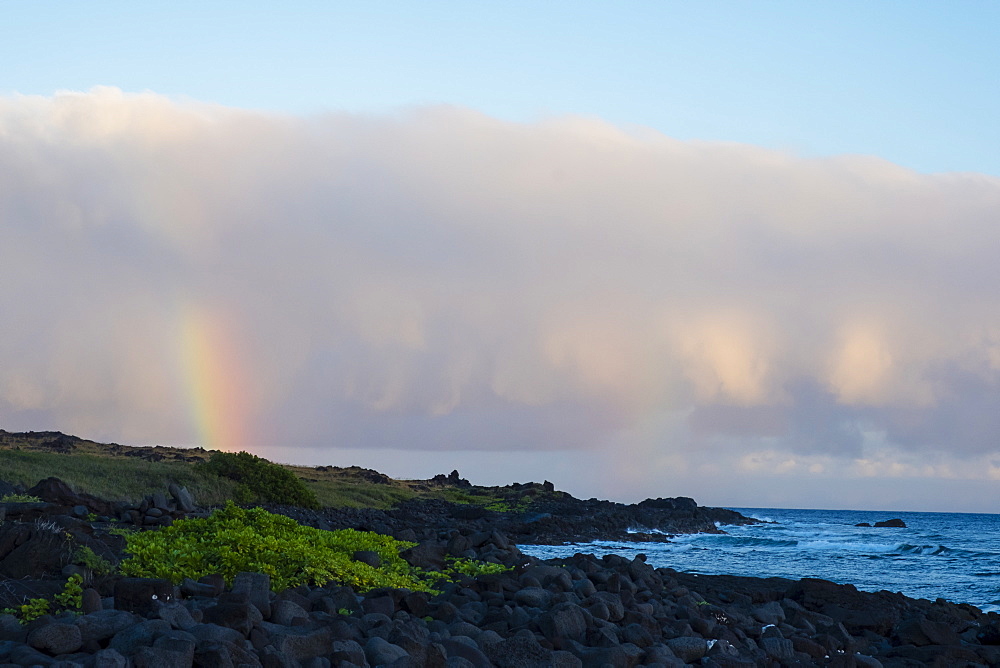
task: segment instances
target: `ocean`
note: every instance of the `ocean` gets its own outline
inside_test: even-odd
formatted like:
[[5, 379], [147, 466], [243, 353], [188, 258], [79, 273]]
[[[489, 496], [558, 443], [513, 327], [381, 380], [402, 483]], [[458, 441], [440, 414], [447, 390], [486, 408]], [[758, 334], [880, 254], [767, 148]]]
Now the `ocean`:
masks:
[[[760, 577], [820, 578], [839, 583], [849, 583], [865, 591], [889, 590], [913, 597], [933, 600], [940, 598], [974, 605], [986, 611], [1000, 611], [1000, 515], [984, 514], [733, 508], [744, 515], [770, 522], [751, 526], [720, 526], [725, 534], [679, 535], [667, 543], [643, 543], [600, 541], [555, 546], [521, 545], [523, 553], [542, 558], [564, 557], [579, 552], [601, 554], [616, 553], [630, 558], [642, 552], [650, 565], [698, 574], [721, 574]], [[854, 524], [901, 518], [907, 528], [858, 528]]]

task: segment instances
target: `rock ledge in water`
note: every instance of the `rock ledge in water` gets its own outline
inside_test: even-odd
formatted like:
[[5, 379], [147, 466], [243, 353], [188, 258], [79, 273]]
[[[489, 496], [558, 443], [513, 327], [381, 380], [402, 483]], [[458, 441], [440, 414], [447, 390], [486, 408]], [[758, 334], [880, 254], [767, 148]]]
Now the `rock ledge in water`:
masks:
[[906, 524], [903, 520], [896, 518], [888, 520], [879, 521], [874, 524], [874, 527], [906, 528]]

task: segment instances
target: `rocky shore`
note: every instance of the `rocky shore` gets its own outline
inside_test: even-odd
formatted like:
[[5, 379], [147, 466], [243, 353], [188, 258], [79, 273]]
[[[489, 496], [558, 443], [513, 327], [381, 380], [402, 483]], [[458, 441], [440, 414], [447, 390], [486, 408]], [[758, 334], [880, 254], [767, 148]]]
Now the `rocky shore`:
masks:
[[472, 534], [489, 529], [502, 532], [513, 542], [520, 544], [559, 544], [597, 540], [666, 541], [673, 535], [695, 533], [720, 533], [719, 524], [741, 524], [758, 522], [728, 509], [700, 507], [690, 498], [653, 499], [630, 505], [595, 499], [582, 500], [566, 495], [562, 498], [533, 503], [531, 512], [493, 511], [480, 506], [456, 504], [436, 499], [415, 499], [403, 502], [389, 510], [365, 509], [328, 509], [313, 511], [287, 506], [265, 505], [268, 510], [290, 516], [301, 523], [326, 529], [353, 528], [394, 535], [406, 535], [405, 540], [425, 540], [450, 529]]
[[439, 595], [388, 589], [360, 593], [336, 584], [271, 592], [266, 574], [243, 573], [229, 589], [218, 576], [176, 585], [164, 580], [100, 576], [70, 564], [61, 541], [69, 539], [110, 560], [120, 557], [123, 540], [107, 531], [113, 516], [147, 528], [205, 512], [179, 489], [153, 494], [136, 507], [124, 507], [76, 494], [51, 479], [28, 491], [44, 502], [0, 504], [6, 519], [0, 530], [0, 608], [30, 596], [52, 596], [74, 571], [86, 576], [82, 615], [47, 615], [23, 625], [12, 616], [0, 616], [0, 667], [289, 666], [567, 667], [706, 666], [1000, 666], [1000, 616], [965, 605], [912, 599], [889, 592], [869, 593], [824, 581], [697, 576], [649, 566], [641, 555], [632, 560], [579, 554], [567, 559], [541, 561], [521, 554], [518, 543], [589, 539], [596, 532], [642, 529], [654, 537], [694, 530], [718, 531], [715, 522], [746, 521], [683, 499], [660, 499], [630, 507], [598, 501], [556, 500], [531, 516], [425, 500], [406, 503], [389, 511], [273, 508], [314, 527], [371, 529], [418, 543], [403, 556], [422, 568], [440, 567], [448, 556], [469, 557], [509, 565], [513, 570], [447, 583]]

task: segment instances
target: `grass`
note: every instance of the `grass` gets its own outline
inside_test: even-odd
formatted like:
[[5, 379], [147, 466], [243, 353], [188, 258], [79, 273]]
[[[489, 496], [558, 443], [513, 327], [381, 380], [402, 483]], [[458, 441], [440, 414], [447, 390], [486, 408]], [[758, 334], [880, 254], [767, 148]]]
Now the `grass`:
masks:
[[[196, 470], [190, 463], [179, 461], [150, 461], [135, 457], [119, 457], [90, 454], [70, 454], [21, 450], [0, 449], [0, 479], [29, 488], [40, 480], [52, 476], [58, 477], [76, 491], [90, 494], [108, 500], [135, 503], [153, 491], [165, 491], [171, 481], [186, 487], [200, 505], [220, 505], [233, 496], [235, 483]], [[310, 467], [286, 466], [302, 479], [315, 494], [323, 507], [368, 507], [386, 509], [401, 501], [412, 498], [417, 495], [407, 483], [396, 481], [386, 484], [376, 484], [353, 476], [344, 470], [323, 472]]]
[[155, 462], [133, 457], [111, 457], [11, 450], [2, 450], [0, 454], [0, 480], [29, 487], [50, 476], [58, 477], [78, 492], [87, 493], [109, 500], [136, 503], [152, 491], [165, 491], [171, 481], [187, 488], [200, 505], [219, 505], [232, 496], [235, 485], [230, 481], [196, 472], [190, 465], [182, 462]]
[[[188, 488], [198, 504], [209, 506], [222, 505], [234, 496], [235, 483], [198, 469], [194, 464], [208, 459], [214, 452], [198, 448], [140, 447], [98, 443], [55, 432], [12, 433], [0, 430], [0, 479], [29, 488], [42, 479], [53, 476], [61, 479], [76, 491], [113, 501], [136, 503], [151, 492], [166, 491], [171, 482]], [[428, 481], [391, 479], [375, 471], [356, 467], [319, 466], [313, 467], [279, 464], [293, 473], [313, 492], [323, 507], [362, 507], [386, 509], [411, 498], [436, 498], [459, 504], [482, 506], [490, 510], [524, 512], [536, 497], [513, 492], [507, 488], [463, 487], [433, 484]]]
[[306, 481], [306, 485], [315, 493], [323, 507], [366, 507], [382, 509], [387, 509], [399, 502], [412, 498], [417, 494], [404, 486], [396, 486], [378, 485], [366, 482], [353, 483], [348, 481], [328, 480], [321, 480], [313, 482]]

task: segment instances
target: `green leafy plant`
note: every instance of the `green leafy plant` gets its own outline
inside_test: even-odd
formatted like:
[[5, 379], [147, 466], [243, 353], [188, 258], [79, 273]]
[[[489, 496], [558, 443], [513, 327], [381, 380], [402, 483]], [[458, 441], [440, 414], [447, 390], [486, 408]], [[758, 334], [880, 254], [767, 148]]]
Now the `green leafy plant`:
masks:
[[81, 575], [75, 574], [70, 576], [61, 593], [55, 595], [55, 601], [64, 609], [72, 609], [79, 610], [82, 606], [82, 595], [83, 591], [82, 584], [83, 580]]
[[199, 470], [232, 480], [236, 483], [235, 502], [248, 504], [262, 502], [270, 502], [294, 505], [306, 508], [318, 509], [320, 505], [315, 493], [290, 471], [269, 461], [246, 452], [230, 453], [219, 452], [212, 455], [209, 461], [197, 464]]
[[40, 498], [32, 495], [20, 494], [9, 494], [0, 498], [0, 502], [23, 503], [35, 503], [42, 502]]
[[84, 546], [77, 549], [73, 555], [73, 562], [91, 570], [95, 575], [107, 575], [114, 571], [114, 566], [106, 559], [98, 555], [89, 547]]
[[[19, 618], [20, 623], [25, 624], [51, 612], [55, 612], [59, 610], [53, 610], [49, 600], [42, 598], [32, 598], [13, 608], [5, 608], [0, 610], [0, 614], [11, 614]], [[82, 576], [74, 573], [67, 581], [62, 591], [54, 596], [54, 600], [60, 610], [70, 610], [76, 612], [82, 607]]]
[[453, 578], [461, 576], [476, 577], [481, 575], [502, 573], [512, 570], [512, 567], [497, 563], [492, 563], [464, 558], [448, 558], [445, 574]]
[[[240, 571], [267, 573], [275, 591], [306, 584], [319, 585], [332, 581], [350, 585], [360, 592], [381, 587], [404, 588], [416, 591], [432, 591], [430, 574], [411, 566], [400, 556], [399, 552], [415, 545], [379, 534], [354, 530], [326, 531], [301, 525], [287, 517], [270, 513], [260, 508], [243, 509], [230, 502], [207, 518], [193, 518], [176, 521], [170, 526], [127, 536], [125, 552], [130, 556], [119, 564], [119, 571], [128, 576], [168, 578], [177, 583], [188, 577], [194, 579], [220, 572], [229, 584]], [[381, 564], [378, 568], [353, 560], [352, 555], [358, 550], [372, 550], [380, 556]]]
[[24, 624], [49, 613], [49, 601], [42, 598], [33, 598], [20, 605], [13, 608], [4, 608], [0, 613], [5, 614], [11, 614], [19, 618], [20, 623]]
[[513, 503], [505, 500], [500, 500], [484, 505], [485, 509], [497, 512], [509, 512], [522, 513], [527, 511], [531, 504], [531, 500], [526, 498], [522, 498]]

